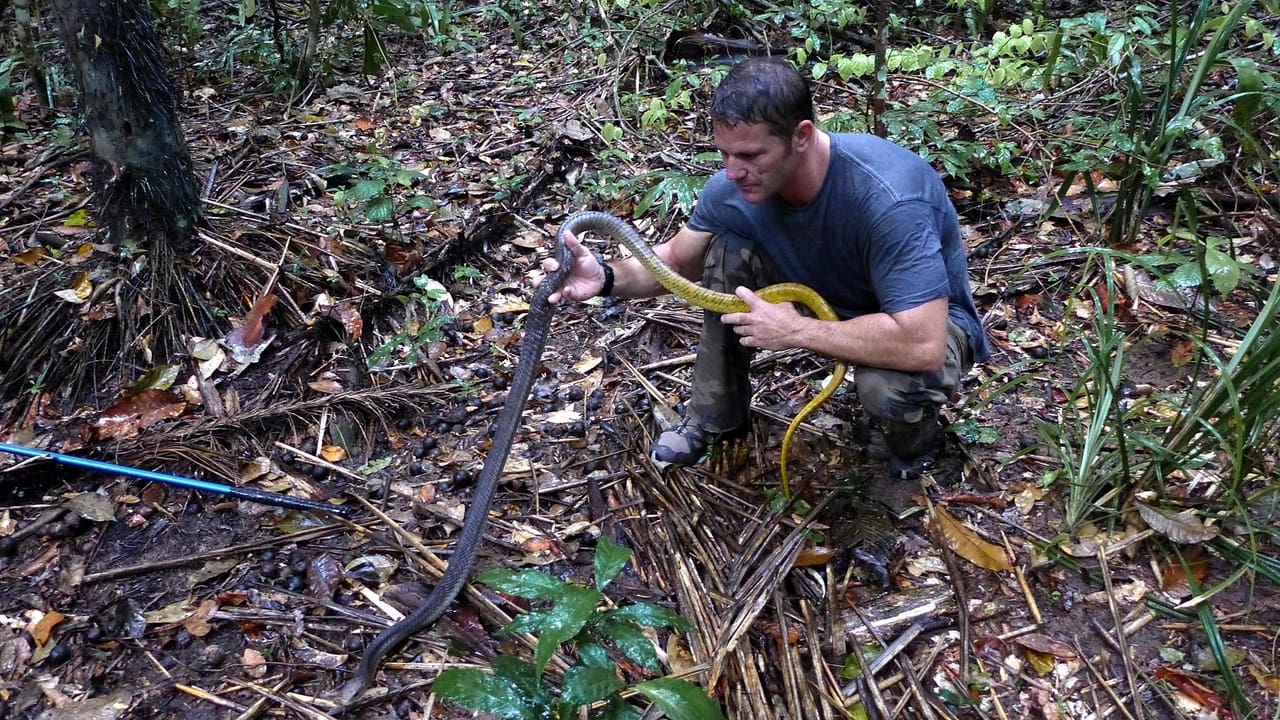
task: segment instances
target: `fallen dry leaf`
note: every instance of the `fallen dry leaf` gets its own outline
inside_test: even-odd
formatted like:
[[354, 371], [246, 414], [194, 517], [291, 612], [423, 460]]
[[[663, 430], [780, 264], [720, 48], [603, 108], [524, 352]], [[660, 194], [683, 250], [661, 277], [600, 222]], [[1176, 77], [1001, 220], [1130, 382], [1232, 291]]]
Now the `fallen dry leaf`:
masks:
[[1016, 637], [1013, 642], [1027, 649], [1063, 660], [1072, 660], [1078, 658], [1078, 653], [1070, 646], [1065, 643], [1040, 633], [1030, 633]]
[[50, 638], [53, 628], [66, 619], [65, 615], [56, 611], [50, 611], [42, 616], [31, 629], [32, 636], [38, 645], [42, 646], [46, 644]]
[[1012, 570], [1012, 562], [1003, 548], [983, 539], [943, 508], [935, 504], [929, 517], [929, 524], [936, 526], [949, 547], [959, 556], [979, 567], [995, 572], [1006, 572]]
[[260, 679], [266, 675], [267, 671], [266, 661], [262, 653], [251, 648], [246, 648], [242, 654], [242, 664], [245, 674], [250, 677], [256, 679]]
[[1136, 504], [1139, 514], [1151, 529], [1180, 544], [1199, 544], [1217, 537], [1221, 531], [1218, 527], [1205, 525], [1196, 515], [1195, 511], [1190, 509], [1175, 513], [1159, 509], [1139, 501]]
[[185, 411], [187, 404], [179, 396], [167, 391], [151, 389], [119, 399], [104, 411], [95, 423], [99, 438], [124, 438], [131, 437], [163, 420], [177, 417]]

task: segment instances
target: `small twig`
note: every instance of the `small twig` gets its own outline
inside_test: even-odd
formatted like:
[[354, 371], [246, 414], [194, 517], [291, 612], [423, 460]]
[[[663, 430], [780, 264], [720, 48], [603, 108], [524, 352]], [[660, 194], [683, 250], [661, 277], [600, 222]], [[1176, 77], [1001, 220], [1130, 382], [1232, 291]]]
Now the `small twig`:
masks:
[[223, 707], [240, 712], [245, 711], [245, 706], [226, 699], [202, 689], [194, 686], [182, 684], [174, 684], [175, 689], [197, 698], [214, 704]]
[[200, 553], [192, 555], [113, 569], [85, 575], [81, 582], [85, 584], [180, 567], [208, 560], [251, 552], [269, 547], [321, 537], [345, 526], [340, 524], [331, 524], [316, 528], [309, 529], [274, 538], [233, 546], [219, 550]]
[[312, 720], [335, 720], [334, 716], [306, 705], [288, 696], [277, 693], [262, 687], [254, 683], [248, 683], [229, 677], [228, 682], [243, 689], [249, 690], [291, 709]]
[[[1033, 619], [1034, 623], [1038, 626], [1043, 624], [1043, 619], [1039, 609], [1038, 604], [1026, 580], [1024, 572], [1019, 564], [1014, 563], [1013, 567], [1017, 579], [1023, 592]], [[1006, 551], [1011, 559], [1016, 557], [1006, 534], [1001, 530], [1001, 535]]]
[[[1110, 697], [1115, 704], [1116, 709], [1129, 720], [1135, 720], [1134, 716], [1127, 710], [1122, 700], [1115, 692], [1096, 666], [1086, 655], [1077, 638], [1073, 636], [1073, 643], [1076, 649], [1078, 656], [1097, 682]], [[1135, 705], [1139, 704], [1135, 697]]]
[[1138, 683], [1129, 648], [1124, 626], [1114, 594], [1107, 554], [1107, 548], [1103, 545], [1099, 545], [1097, 552], [1098, 560], [1110, 611], [1112, 615], [1116, 630], [1116, 637], [1120, 658], [1124, 668], [1130, 691], [1137, 720], [1144, 720], [1145, 716], [1141, 700], [1140, 687]]

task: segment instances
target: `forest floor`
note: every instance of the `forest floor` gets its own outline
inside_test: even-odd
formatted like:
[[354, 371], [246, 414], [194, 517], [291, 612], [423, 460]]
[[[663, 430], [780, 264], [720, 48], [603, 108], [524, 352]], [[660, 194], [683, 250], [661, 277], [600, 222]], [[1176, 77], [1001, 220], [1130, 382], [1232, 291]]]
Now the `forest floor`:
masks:
[[[306, 497], [352, 508], [350, 521], [108, 474], [13, 460], [0, 476], [0, 643], [0, 718], [336, 717], [336, 694], [374, 633], [421, 598], [433, 575], [392, 526], [404, 527], [445, 560], [513, 365], [529, 289], [557, 225], [590, 194], [597, 207], [629, 218], [637, 198], [609, 194], [593, 162], [616, 79], [512, 49], [497, 39], [487, 55], [431, 57], [385, 83], [339, 83], [284, 102], [238, 83], [188, 86], [183, 121], [206, 187], [208, 222], [189, 267], [238, 279], [241, 297], [206, 300], [232, 307], [225, 331], [252, 325], [254, 301], [276, 295], [261, 351], [234, 371], [200, 353], [152, 360], [175, 368], [171, 385], [147, 385], [126, 407], [118, 394], [153, 368], [129, 350], [113, 363], [96, 401], [67, 409], [56, 386], [7, 400], [0, 440]], [[857, 661], [907, 630], [920, 633], [877, 675], [882, 701], [915, 717], [1229, 717], [1210, 649], [1195, 613], [1157, 614], [1151, 600], [1177, 607], [1201, 587], [1228, 586], [1210, 601], [1257, 717], [1274, 716], [1280, 684], [1274, 647], [1280, 616], [1274, 586], [1233, 576], [1239, 568], [1197, 545], [1184, 546], [1185, 565], [1135, 516], [1065, 534], [1060, 460], [1039, 425], [1063, 423], [1067, 393], [1086, 366], [1078, 330], [1093, 320], [1087, 291], [1106, 282], [1087, 256], [1051, 252], [1099, 243], [1101, 230], [1073, 193], [1055, 216], [1017, 215], [1056, 188], [990, 177], [951, 184], [971, 251], [970, 276], [995, 353], [973, 369], [946, 417], [952, 428], [945, 457], [919, 487], [887, 487], [881, 462], [865, 452], [867, 428], [850, 383], [803, 428], [790, 467], [802, 502], [823, 508], [808, 527], [800, 505], [776, 513], [779, 443], [787, 422], [831, 372], [829, 362], [793, 353], [761, 353], [756, 364], [749, 462], [724, 472], [707, 466], [659, 474], [645, 456], [650, 438], [684, 396], [701, 314], [671, 298], [632, 302], [597, 301], [561, 310], [494, 511], [480, 566], [540, 567], [560, 577], [589, 577], [595, 541], [604, 535], [636, 551], [632, 566], [608, 591], [616, 604], [642, 600], [670, 606], [695, 622], [688, 635], [654, 635], [669, 670], [705, 682], [731, 718], [836, 718], [860, 691]], [[88, 145], [79, 136], [53, 150], [43, 144], [69, 116], [26, 107], [27, 132], [5, 136], [0, 152], [0, 287], [72, 287], [81, 271], [116, 263], [81, 212], [91, 200]], [[496, 630], [522, 607], [513, 599], [479, 587], [433, 628], [389, 656], [374, 687], [348, 714], [368, 718], [471, 717], [433, 700], [428, 683], [442, 667], [479, 665], [520, 645]], [[1196, 322], [1152, 291], [1124, 297], [1123, 329], [1136, 335], [1124, 387], [1136, 395], [1184, 388], [1190, 372], [1178, 334]], [[883, 589], [839, 548], [841, 519], [868, 495], [890, 492], [903, 510], [904, 551]], [[334, 200], [352, 179], [323, 169], [345, 162], [367, 181], [383, 158], [419, 173], [406, 186], [438, 207], [401, 216], [396, 233]], [[1218, 305], [1224, 339], [1253, 318], [1247, 298], [1230, 295]], [[861, 617], [904, 607], [915, 613], [868, 636]], [[655, 242], [676, 224], [652, 211], [637, 225]], [[637, 176], [670, 162], [656, 146], [632, 159]], [[698, 120], [671, 144], [710, 150]], [[821, 85], [819, 108], [851, 103], [848, 89]], [[30, 298], [4, 293], [5, 318], [19, 318]], [[1242, 242], [1238, 252], [1266, 259], [1275, 247]], [[821, 565], [811, 539], [845, 557]], [[434, 279], [449, 295], [430, 294], [414, 277]], [[1238, 227], [1266, 221], [1240, 212], [1228, 219]], [[628, 682], [648, 675], [624, 666]]]

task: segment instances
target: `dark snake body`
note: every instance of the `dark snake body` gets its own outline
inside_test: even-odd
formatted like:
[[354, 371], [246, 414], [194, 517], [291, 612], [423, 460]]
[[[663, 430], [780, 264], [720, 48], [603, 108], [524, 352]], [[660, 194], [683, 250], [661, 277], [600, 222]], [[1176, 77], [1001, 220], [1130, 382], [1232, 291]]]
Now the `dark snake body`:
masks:
[[380, 633], [367, 647], [354, 676], [342, 687], [341, 700], [347, 705], [367, 687], [385, 655], [412, 635], [428, 627], [440, 617], [461, 591], [469, 576], [486, 528], [489, 511], [539, 366], [555, 310], [547, 298], [563, 285], [572, 268], [572, 258], [564, 244], [563, 236], [566, 230], [574, 229], [569, 221], [561, 227], [556, 239], [555, 255], [560, 267], [547, 275], [537, 287], [530, 301], [518, 361], [505, 402], [494, 425], [492, 444], [476, 482], [474, 494], [456, 542], [455, 550], [441, 579], [418, 608]]

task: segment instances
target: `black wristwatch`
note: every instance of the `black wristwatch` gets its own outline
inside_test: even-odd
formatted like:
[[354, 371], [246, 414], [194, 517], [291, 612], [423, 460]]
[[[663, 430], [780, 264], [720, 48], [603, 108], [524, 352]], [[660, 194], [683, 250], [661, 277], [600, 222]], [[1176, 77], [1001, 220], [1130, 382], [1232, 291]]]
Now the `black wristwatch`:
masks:
[[599, 253], [594, 253], [595, 258], [604, 271], [605, 277], [601, 291], [597, 294], [601, 297], [609, 297], [613, 291], [615, 279], [614, 270], [604, 259]]

